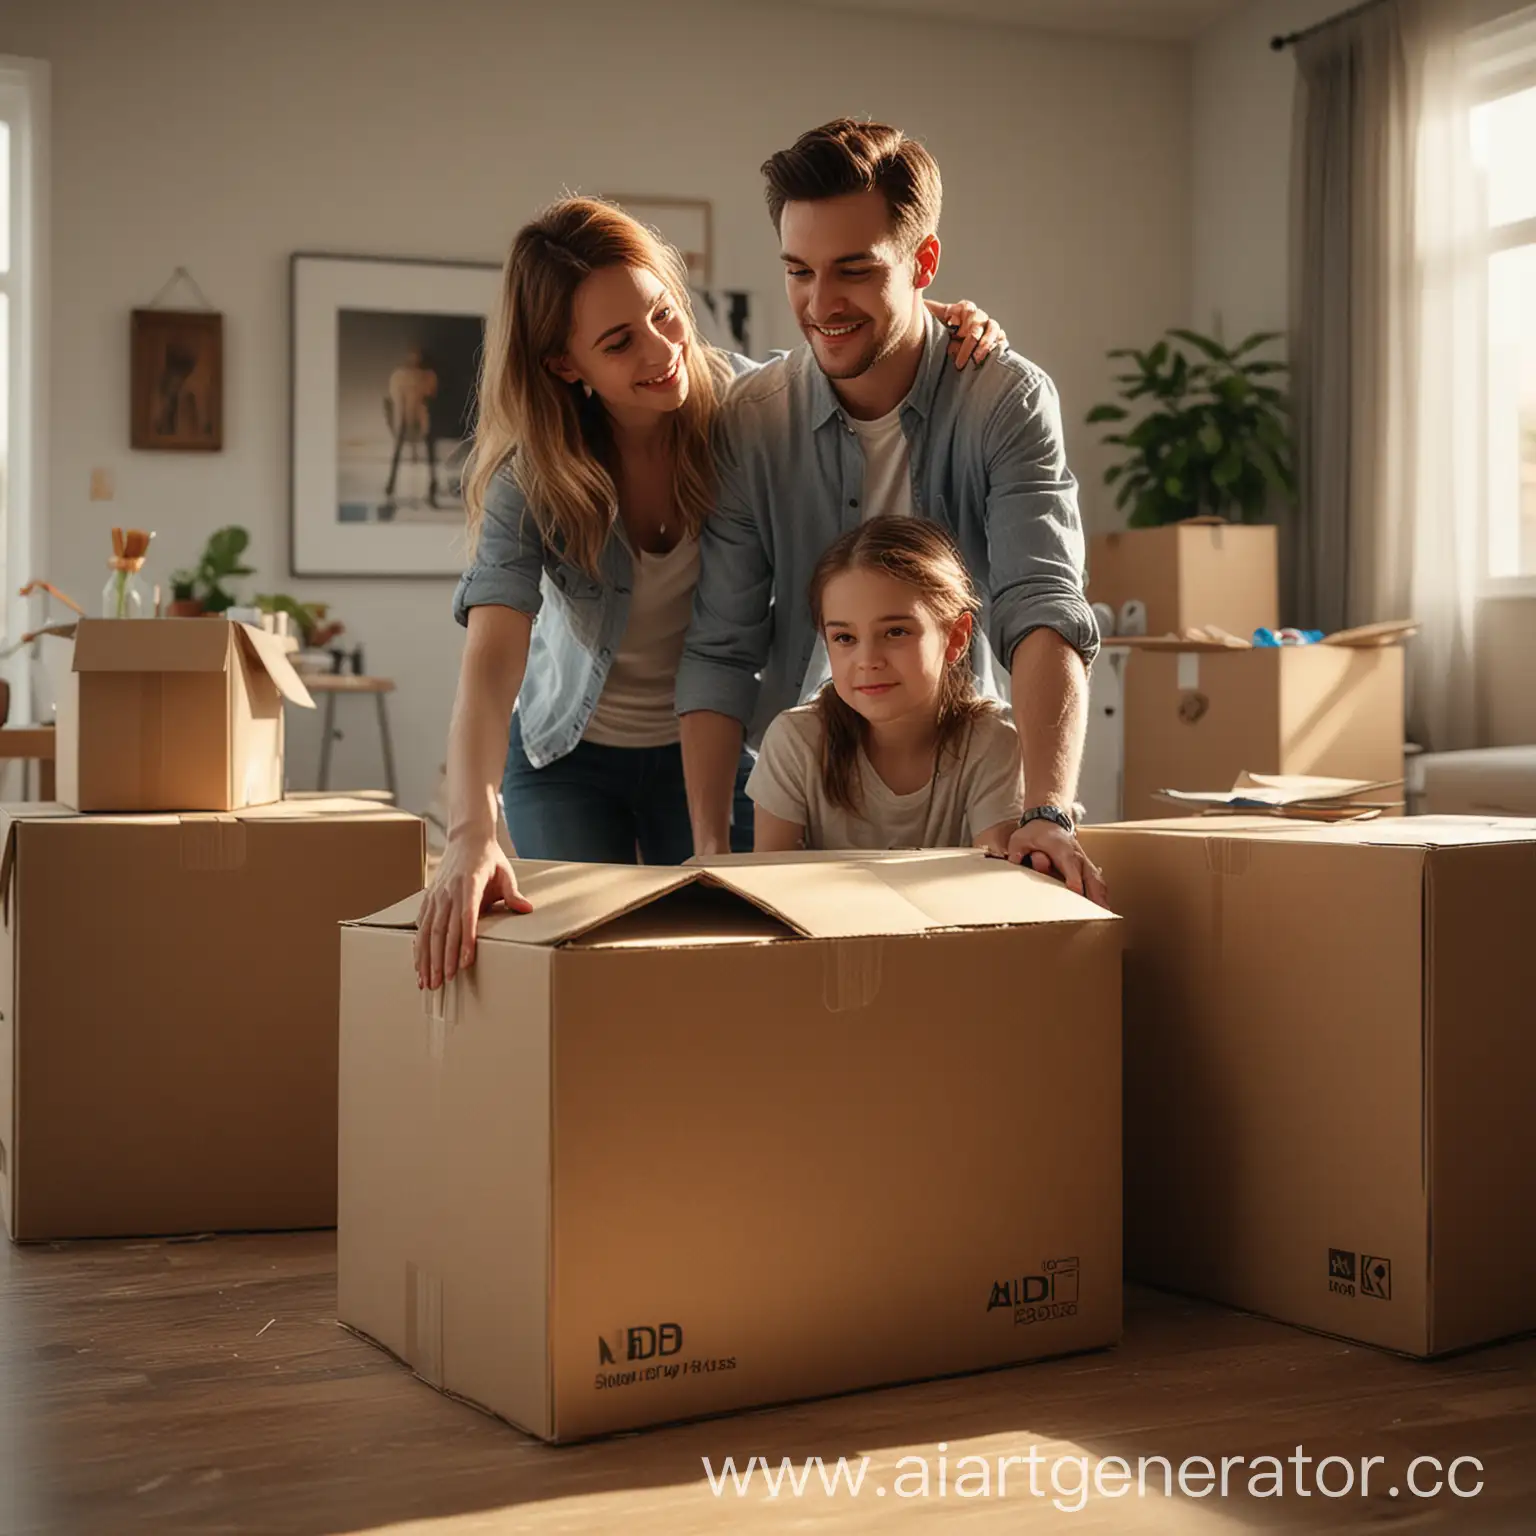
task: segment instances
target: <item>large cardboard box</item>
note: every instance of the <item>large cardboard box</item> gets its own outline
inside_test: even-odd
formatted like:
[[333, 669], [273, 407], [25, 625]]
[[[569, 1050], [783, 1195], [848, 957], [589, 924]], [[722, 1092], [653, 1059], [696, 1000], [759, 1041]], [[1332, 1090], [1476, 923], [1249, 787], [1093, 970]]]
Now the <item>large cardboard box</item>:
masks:
[[281, 800], [283, 789], [285, 701], [312, 708], [314, 702], [289, 660], [283, 640], [261, 629], [216, 618], [126, 621], [82, 619], [77, 627], [72, 664], [57, 702], [58, 743], [57, 792], [60, 803], [84, 811], [228, 811]]
[[1166, 817], [1167, 807], [1155, 798], [1162, 789], [1210, 789], [1234, 783], [1241, 773], [1322, 776], [1377, 782], [1401, 781], [1404, 771], [1404, 672], [1401, 646], [1319, 645], [1246, 649], [1133, 649], [1127, 658], [1123, 679], [1124, 764], [1122, 820]]
[[1162, 527], [1095, 535], [1090, 539], [1087, 595], [1090, 601], [1107, 603], [1118, 613], [1125, 602], [1137, 599], [1146, 606], [1146, 634], [1183, 633], [1186, 629], [1214, 626], [1246, 639], [1257, 629], [1279, 626], [1277, 531], [1272, 525], [1241, 525], [1200, 518]]
[[339, 800], [264, 807], [230, 815], [77, 817], [60, 807], [0, 807], [0, 911], [0, 1205], [9, 1235], [21, 1240], [331, 1226], [335, 1219], [339, 923], [420, 888], [425, 843], [420, 820], [375, 804]]
[[705, 869], [518, 864], [533, 914], [488, 918], [474, 968], [437, 993], [418, 993], [411, 962], [416, 901], [347, 927], [343, 937], [338, 1318], [407, 1361], [423, 1377], [546, 1439], [567, 1440], [708, 1413], [1081, 1351], [1116, 1341], [1121, 1325], [1119, 922], [1049, 879], [964, 851], [930, 854], [726, 860]]
[[1536, 823], [1408, 817], [1320, 827], [1269, 818], [1219, 818], [1083, 829], [1083, 843], [1105, 872], [1112, 904], [1126, 918], [1125, 1013], [1126, 1260], [1128, 1276], [1411, 1355], [1429, 1356], [1536, 1328], [1536, 1029], [1536, 942]]

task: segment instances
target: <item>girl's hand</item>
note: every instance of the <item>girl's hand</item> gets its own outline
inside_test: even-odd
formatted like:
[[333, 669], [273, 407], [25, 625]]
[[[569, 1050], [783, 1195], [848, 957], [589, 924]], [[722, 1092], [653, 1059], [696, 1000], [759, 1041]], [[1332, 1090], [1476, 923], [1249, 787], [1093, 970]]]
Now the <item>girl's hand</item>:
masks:
[[494, 836], [486, 840], [452, 838], [422, 905], [413, 949], [419, 988], [436, 989], [474, 963], [478, 917], [500, 902], [509, 912], [528, 913], [533, 907], [519, 892], [510, 863]]
[[972, 302], [963, 300], [949, 305], [928, 299], [925, 303], [932, 314], [951, 331], [952, 338], [948, 350], [958, 369], [970, 362], [977, 366], [994, 351], [1005, 351], [1008, 346], [1007, 337], [1000, 325]]

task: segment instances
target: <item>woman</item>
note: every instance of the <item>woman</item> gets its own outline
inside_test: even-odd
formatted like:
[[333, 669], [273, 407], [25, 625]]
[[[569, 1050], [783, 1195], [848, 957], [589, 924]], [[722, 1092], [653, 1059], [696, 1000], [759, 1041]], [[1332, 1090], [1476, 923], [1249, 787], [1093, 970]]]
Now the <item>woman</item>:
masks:
[[[529, 911], [496, 836], [498, 783], [511, 840], [521, 858], [676, 864], [693, 852], [672, 690], [698, 573], [698, 534], [715, 494], [710, 435], [714, 412], [731, 377], [757, 365], [707, 346], [696, 333], [682, 260], [641, 224], [610, 204], [575, 197], [561, 201], [518, 233], [505, 265], [498, 308], [487, 329], [474, 448], [465, 488], [473, 559], [455, 594], [455, 615], [468, 631], [447, 748], [450, 840], [420, 915], [416, 948], [419, 985], [435, 987], [472, 962], [477, 916], [498, 900], [514, 911]], [[931, 307], [960, 334], [951, 349], [959, 368], [1004, 341], [996, 325], [969, 304]], [[738, 789], [740, 846], [751, 847], [751, 808]]]

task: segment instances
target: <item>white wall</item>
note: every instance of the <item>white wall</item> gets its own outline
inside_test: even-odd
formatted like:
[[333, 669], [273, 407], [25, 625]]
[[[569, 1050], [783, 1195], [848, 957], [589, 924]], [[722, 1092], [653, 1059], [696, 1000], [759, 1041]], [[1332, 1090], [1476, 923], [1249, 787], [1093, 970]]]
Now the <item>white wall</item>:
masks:
[[[374, 670], [397, 678], [396, 723], [405, 803], [426, 804], [442, 754], [461, 635], [449, 616], [450, 581], [300, 583], [287, 574], [288, 254], [302, 250], [499, 260], [516, 226], [566, 187], [715, 198], [720, 278], [758, 288], [778, 323], [783, 293], [756, 167], [800, 131], [844, 111], [887, 117], [926, 139], [945, 170], [943, 296], [972, 296], [1005, 319], [1013, 342], [1057, 375], [1092, 516], [1103, 455], [1075, 423], [1106, 388], [1105, 348], [1147, 338], [1187, 316], [1189, 260], [1188, 50], [1170, 45], [1095, 41], [750, 3], [528, 4], [507, 0], [141, 0], [26, 0], [3, 9], [0, 52], [48, 59], [53, 67], [51, 492], [48, 577], [93, 604], [101, 587], [112, 522], [155, 528], [152, 576], [191, 561], [211, 528], [235, 521], [252, 530], [256, 589], [331, 600]], [[127, 447], [128, 317], [182, 264], [226, 316], [226, 449], [216, 456], [133, 453]], [[341, 784], [380, 783], [371, 716], [360, 707], [335, 760]], [[295, 787], [311, 783], [319, 737], [309, 719], [293, 731]], [[88, 501], [91, 467], [114, 472], [116, 500]]]
[[1192, 317], [1197, 329], [1221, 332], [1233, 342], [1255, 330], [1285, 331], [1287, 322], [1287, 232], [1294, 60], [1291, 50], [1272, 51], [1269, 39], [1299, 30], [1343, 8], [1342, 0], [1250, 0], [1227, 20], [1203, 32], [1194, 45], [1192, 65]]

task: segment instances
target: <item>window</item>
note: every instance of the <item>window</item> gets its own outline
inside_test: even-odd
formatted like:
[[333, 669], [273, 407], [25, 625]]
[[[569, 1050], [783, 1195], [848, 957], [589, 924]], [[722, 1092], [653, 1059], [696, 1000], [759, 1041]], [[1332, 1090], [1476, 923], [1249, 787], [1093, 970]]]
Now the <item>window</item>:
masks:
[[1536, 62], [1506, 58], [1485, 73], [1480, 102], [1472, 111], [1471, 150], [1480, 183], [1481, 205], [1486, 225], [1486, 411], [1487, 573], [1494, 585], [1529, 585], [1536, 580], [1536, 152]]
[[[45, 213], [43, 203], [47, 65], [37, 61], [0, 57], [0, 638], [12, 647], [26, 627], [26, 604], [13, 599], [17, 588], [31, 576], [39, 552], [33, 534], [42, 503], [44, 418], [41, 326], [43, 302]], [[25, 655], [12, 655], [3, 668], [12, 686], [11, 720], [30, 720], [31, 698]]]
[[11, 585], [11, 575], [6, 562], [6, 530], [9, 524], [10, 443], [13, 436], [10, 395], [11, 366], [10, 321], [12, 279], [11, 268], [12, 183], [17, 179], [12, 175], [13, 135], [8, 121], [0, 120], [0, 633], [4, 629], [5, 600]]

